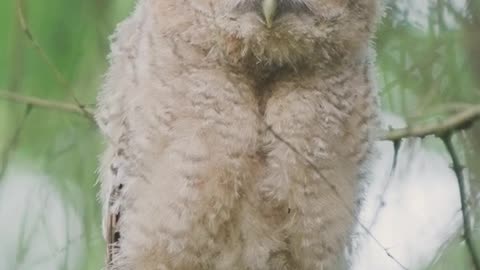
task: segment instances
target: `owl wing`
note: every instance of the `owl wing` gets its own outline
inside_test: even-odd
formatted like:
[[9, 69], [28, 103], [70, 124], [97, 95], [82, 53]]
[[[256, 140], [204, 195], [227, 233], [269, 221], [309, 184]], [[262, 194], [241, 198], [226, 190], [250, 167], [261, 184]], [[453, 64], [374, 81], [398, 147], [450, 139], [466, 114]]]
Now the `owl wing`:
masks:
[[107, 246], [107, 267], [111, 264], [114, 257], [114, 254], [118, 252], [120, 236], [119, 225], [123, 209], [125, 209], [124, 194], [125, 188], [129, 179], [127, 179], [127, 173], [130, 162], [128, 156], [129, 151], [128, 128], [127, 120], [125, 117], [126, 114], [121, 105], [124, 100], [121, 96], [119, 97], [109, 96], [99, 102], [100, 106], [97, 116], [108, 120], [102, 122], [103, 126], [100, 127], [106, 138], [108, 145], [102, 157], [100, 169], [101, 191], [101, 195], [103, 206], [103, 233]]
[[[113, 258], [113, 254], [118, 250], [120, 237], [120, 233], [117, 226], [121, 216], [121, 211], [119, 207], [115, 208], [110, 206], [107, 208], [107, 212], [104, 217], [105, 229], [105, 236], [107, 248], [107, 256], [106, 258], [107, 262], [106, 266], [111, 265]], [[113, 201], [115, 197], [119, 196], [114, 194], [120, 194], [122, 186], [113, 187], [112, 192], [109, 197], [111, 201], [112, 206], [117, 202]]]
[[128, 181], [126, 173], [130, 164], [128, 156], [129, 150], [129, 133], [127, 114], [125, 111], [125, 94], [128, 90], [133, 88], [127, 77], [116, 76], [124, 73], [117, 65], [109, 70], [107, 81], [102, 94], [99, 100], [99, 108], [97, 112], [97, 121], [108, 145], [103, 155], [100, 168], [101, 191], [101, 195], [103, 206], [103, 232], [107, 247], [107, 267], [111, 265], [114, 254], [118, 252], [119, 242], [120, 238], [119, 225], [120, 220], [124, 206], [124, 187], [126, 187]]
[[[101, 173], [103, 208], [103, 232], [107, 247], [107, 254], [106, 258], [107, 262], [107, 266], [111, 264], [115, 253], [118, 252], [120, 236], [119, 225], [123, 209], [125, 209], [124, 200], [124, 188], [126, 185], [128, 180], [126, 176], [126, 172], [128, 168], [128, 160], [127, 153], [128, 145], [126, 141], [126, 127], [122, 127], [122, 135], [117, 137], [116, 143], [110, 142], [102, 160]], [[111, 137], [108, 139], [112, 140], [115, 139]]]
[[126, 174], [127, 168], [130, 164], [128, 160], [128, 134], [129, 130], [126, 109], [126, 96], [136, 87], [132, 69], [133, 61], [137, 56], [137, 44], [133, 41], [138, 40], [137, 24], [139, 19], [130, 17], [117, 26], [116, 32], [112, 37], [111, 52], [109, 57], [110, 61], [110, 66], [106, 75], [103, 88], [98, 98], [98, 107], [96, 115], [97, 123], [107, 142], [107, 148], [103, 155], [100, 168], [101, 194], [103, 205], [103, 232], [107, 245], [107, 268], [111, 263], [114, 256], [118, 251], [120, 237], [119, 224], [124, 207], [123, 196], [124, 190], [128, 181]]
[[[99, 107], [96, 114], [98, 126], [106, 139], [107, 147], [101, 160], [100, 170], [101, 192], [100, 196], [103, 204], [102, 214], [103, 218], [103, 233], [107, 246], [107, 268], [111, 263], [112, 259], [115, 252], [118, 248], [118, 243], [120, 236], [118, 225], [121, 216], [122, 202], [122, 190], [127, 180], [125, 177], [126, 166], [128, 166], [126, 155], [126, 151], [128, 147], [126, 140], [127, 129], [125, 115], [123, 108], [124, 98], [121, 92], [123, 89], [117, 85], [108, 77], [107, 82], [101, 95], [99, 101]], [[110, 70], [108, 75], [114, 77], [113, 70]]]

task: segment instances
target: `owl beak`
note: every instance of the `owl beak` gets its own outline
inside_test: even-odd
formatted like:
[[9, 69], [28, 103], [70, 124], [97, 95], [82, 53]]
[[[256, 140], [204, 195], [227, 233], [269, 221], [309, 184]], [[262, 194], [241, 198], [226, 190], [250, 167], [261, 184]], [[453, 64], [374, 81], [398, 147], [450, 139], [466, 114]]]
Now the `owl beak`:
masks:
[[262, 9], [263, 15], [265, 19], [266, 26], [269, 28], [271, 28], [273, 23], [274, 18], [276, 14], [278, 5], [278, 0], [263, 0], [262, 5]]

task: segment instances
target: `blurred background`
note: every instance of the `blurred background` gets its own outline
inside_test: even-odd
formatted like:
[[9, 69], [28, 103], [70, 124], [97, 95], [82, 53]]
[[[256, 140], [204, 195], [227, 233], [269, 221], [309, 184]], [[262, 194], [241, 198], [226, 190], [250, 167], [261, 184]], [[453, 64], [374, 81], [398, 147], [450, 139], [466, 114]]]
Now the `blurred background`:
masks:
[[[47, 270], [66, 269], [98, 270], [102, 268], [105, 248], [101, 234], [100, 208], [97, 198], [96, 172], [98, 156], [102, 148], [102, 141], [93, 122], [78, 107], [79, 103], [87, 111], [94, 108], [96, 94], [107, 66], [108, 38], [117, 23], [132, 10], [134, 0], [33, 1], [27, 0], [2, 0], [0, 4], [0, 270]], [[395, 152], [392, 142], [378, 142], [379, 154], [360, 218], [363, 224], [358, 229], [352, 264], [353, 270], [440, 269], [473, 269], [471, 255], [465, 241], [457, 177], [451, 167], [451, 159], [440, 139], [429, 137], [403, 140]], [[386, 16], [382, 23], [376, 40], [378, 73], [385, 129], [438, 123], [455, 113], [480, 105], [480, 5], [478, 0], [387, 0]], [[480, 124], [475, 124], [462, 131], [454, 131], [453, 142], [466, 176], [469, 214], [474, 220], [478, 213], [478, 198], [480, 187]], [[472, 242], [480, 247], [480, 224], [472, 223]], [[367, 227], [375, 239], [364, 231]]]

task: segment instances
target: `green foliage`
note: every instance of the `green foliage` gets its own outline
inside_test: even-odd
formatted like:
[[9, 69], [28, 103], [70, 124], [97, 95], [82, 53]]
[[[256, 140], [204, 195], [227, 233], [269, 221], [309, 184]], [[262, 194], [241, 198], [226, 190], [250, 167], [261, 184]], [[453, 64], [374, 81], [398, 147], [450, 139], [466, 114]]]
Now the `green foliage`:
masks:
[[[47, 1], [19, 1], [7, 0], [0, 3], [0, 89], [55, 100], [74, 102], [73, 96], [82, 104], [94, 104], [97, 91], [101, 84], [102, 76], [106, 68], [106, 55], [108, 51], [108, 37], [113, 31], [115, 24], [131, 10], [134, 1], [117, 1], [97, 0], [75, 1], [53, 0]], [[93, 123], [76, 115], [38, 108], [34, 108], [27, 117], [17, 140], [17, 147], [11, 151], [9, 160], [18, 160], [53, 177], [56, 186], [61, 190], [66, 203], [72, 204], [83, 220], [85, 248], [85, 261], [75, 269], [102, 269], [104, 250], [100, 234], [100, 212], [96, 196], [98, 188], [95, 184], [96, 180], [97, 157], [99, 153], [101, 140]], [[24, 116], [25, 106], [0, 101], [0, 149], [13, 148], [12, 140], [16, 126]], [[32, 36], [56, 68], [50, 67], [36, 47], [27, 37], [18, 21], [16, 6], [20, 3]], [[66, 82], [62, 82], [55, 73], [55, 68], [60, 71]]]

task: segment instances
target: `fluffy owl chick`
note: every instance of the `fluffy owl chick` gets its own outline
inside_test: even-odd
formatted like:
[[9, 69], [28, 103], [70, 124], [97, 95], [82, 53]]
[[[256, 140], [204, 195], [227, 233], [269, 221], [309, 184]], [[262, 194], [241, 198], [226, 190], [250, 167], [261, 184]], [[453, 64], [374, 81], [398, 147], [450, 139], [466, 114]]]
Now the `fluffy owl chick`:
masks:
[[192, 270], [196, 269], [239, 270], [329, 270], [342, 268], [343, 255], [353, 223], [361, 176], [366, 172], [376, 114], [375, 84], [369, 43], [381, 10], [378, 0], [139, 0], [133, 14], [120, 24], [112, 41], [111, 64], [98, 100], [97, 121], [108, 143], [100, 167], [101, 195], [104, 207], [104, 232], [108, 245], [107, 268], [115, 270]]

